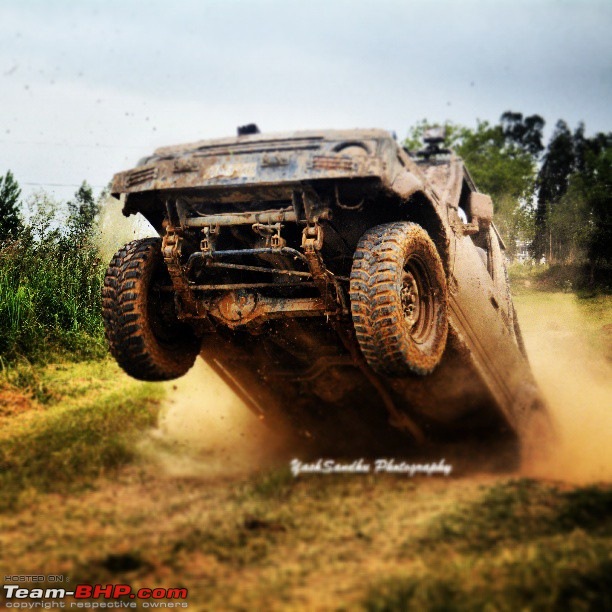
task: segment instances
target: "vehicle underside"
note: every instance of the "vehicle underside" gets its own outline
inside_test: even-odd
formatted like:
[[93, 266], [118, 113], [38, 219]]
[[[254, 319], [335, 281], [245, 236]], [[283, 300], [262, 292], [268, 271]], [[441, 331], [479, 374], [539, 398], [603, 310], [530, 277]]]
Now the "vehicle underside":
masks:
[[[487, 341], [473, 337], [479, 319], [496, 323], [488, 345], [496, 346], [495, 334], [512, 349], [511, 364], [522, 362], [505, 296], [488, 298], [482, 285], [496, 279], [490, 261], [479, 257], [480, 245], [492, 244], [493, 229], [479, 225], [474, 204], [471, 223], [460, 228], [463, 242], [454, 238], [455, 226], [446, 218], [446, 202], [423, 184], [426, 176], [391, 142], [375, 145], [379, 132], [362, 132], [364, 140], [337, 142], [337, 132], [321, 154], [324, 139], [296, 138], [220, 145], [161, 151], [134, 170], [116, 176], [113, 192], [123, 197], [124, 215], [139, 213], [146, 217], [160, 237], [130, 242], [111, 260], [104, 286], [104, 314], [109, 345], [119, 364], [131, 375], [146, 380], [165, 380], [184, 375], [199, 354], [260, 418], [339, 451], [364, 447], [383, 450], [406, 444], [406, 434], [419, 443], [482, 438], [484, 433], [513, 438], [520, 428], [510, 407], [518, 396], [486, 364]], [[491, 313], [465, 312], [465, 301], [475, 298]], [[445, 161], [439, 169], [455, 183], [452, 165]], [[469, 203], [470, 191], [464, 184], [455, 197]], [[526, 392], [520, 405], [534, 403]], [[457, 262], [466, 267], [464, 283]], [[497, 282], [507, 293], [507, 278]]]

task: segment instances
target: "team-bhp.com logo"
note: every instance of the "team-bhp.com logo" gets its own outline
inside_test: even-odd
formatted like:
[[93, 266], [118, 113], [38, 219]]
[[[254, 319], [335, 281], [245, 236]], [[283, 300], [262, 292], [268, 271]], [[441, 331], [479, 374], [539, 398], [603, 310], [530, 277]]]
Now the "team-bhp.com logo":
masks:
[[[186, 600], [188, 593], [187, 588], [141, 588], [134, 590], [130, 585], [122, 584], [101, 585], [81, 584], [76, 585], [73, 590], [67, 590], [63, 588], [26, 588], [20, 585], [3, 585], [4, 593], [4, 607], [9, 608], [25, 609], [80, 608], [94, 608], [98, 609], [119, 608], [185, 608], [189, 605], [184, 601], [159, 601], [163, 600]], [[67, 597], [78, 601], [66, 602]]]

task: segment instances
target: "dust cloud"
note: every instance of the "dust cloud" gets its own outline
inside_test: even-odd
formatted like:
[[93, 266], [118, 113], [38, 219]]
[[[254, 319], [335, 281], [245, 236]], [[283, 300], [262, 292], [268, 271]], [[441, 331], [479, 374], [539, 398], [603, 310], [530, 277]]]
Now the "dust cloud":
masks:
[[262, 423], [203, 360], [198, 358], [194, 366], [186, 376], [167, 384], [165, 405], [161, 413], [158, 427], [143, 444], [141, 450], [161, 464], [168, 475], [184, 477], [231, 477], [253, 473], [279, 463], [285, 454], [285, 440]]
[[97, 245], [104, 263], [108, 263], [117, 250], [128, 242], [138, 238], [143, 238], [157, 235], [155, 231], [145, 218], [140, 215], [126, 217], [121, 213], [122, 205], [120, 201], [112, 196], [107, 196], [104, 201], [101, 208]]
[[606, 338], [607, 321], [592, 313], [587, 316], [586, 309], [580, 307], [575, 295], [559, 294], [535, 294], [515, 301], [533, 371], [548, 403], [556, 426], [556, 439], [548, 450], [546, 458], [524, 465], [525, 476], [551, 478], [575, 483], [604, 482], [612, 481], [612, 366], [608, 356], [610, 338]]
[[[592, 315], [587, 316], [572, 294], [535, 293], [515, 299], [532, 368], [552, 413], [557, 435], [545, 457], [531, 460], [522, 467], [522, 474], [529, 477], [546, 478], [579, 484], [612, 481], [612, 365], [607, 357], [606, 321]], [[286, 462], [289, 456], [286, 439], [267, 428], [202, 360], [198, 359], [195, 366], [185, 377], [167, 385], [167, 398], [158, 426], [142, 446], [143, 452], [160, 463], [168, 475], [207, 478], [244, 475]]]

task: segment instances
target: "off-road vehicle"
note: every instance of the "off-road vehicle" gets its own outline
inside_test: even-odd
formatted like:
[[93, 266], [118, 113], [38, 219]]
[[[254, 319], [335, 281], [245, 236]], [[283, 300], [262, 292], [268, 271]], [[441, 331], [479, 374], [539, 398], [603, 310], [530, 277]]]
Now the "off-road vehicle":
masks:
[[103, 304], [107, 338], [114, 358], [130, 376], [155, 382], [180, 377], [188, 371], [199, 354], [262, 419], [287, 424], [303, 435], [348, 441], [364, 431], [382, 439], [396, 427], [420, 441], [494, 430], [523, 433], [533, 415], [544, 411], [528, 365], [509, 288], [504, 259], [504, 244], [492, 221], [493, 209], [490, 197], [479, 192], [460, 158], [441, 147], [443, 137], [429, 135], [426, 148], [413, 156], [386, 131], [371, 129], [262, 134], [253, 126], [245, 126], [236, 137], [158, 149], [135, 168], [115, 175], [111, 192], [122, 201], [124, 215], [143, 214], [160, 236], [132, 241], [119, 250], [110, 263], [104, 283]]

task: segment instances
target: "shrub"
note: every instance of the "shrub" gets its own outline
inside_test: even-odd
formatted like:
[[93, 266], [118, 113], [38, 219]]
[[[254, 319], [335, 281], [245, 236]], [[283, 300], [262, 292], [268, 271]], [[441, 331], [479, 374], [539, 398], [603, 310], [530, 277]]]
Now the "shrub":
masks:
[[87, 232], [74, 230], [74, 224], [70, 222], [63, 226], [60, 207], [43, 193], [35, 196], [31, 203], [30, 221], [16, 238], [0, 244], [0, 354], [9, 363], [19, 357], [34, 361], [44, 361], [49, 353], [60, 352], [77, 358], [102, 356], [106, 353], [101, 315], [101, 286], [105, 268], [95, 244], [95, 226], [90, 226]]

